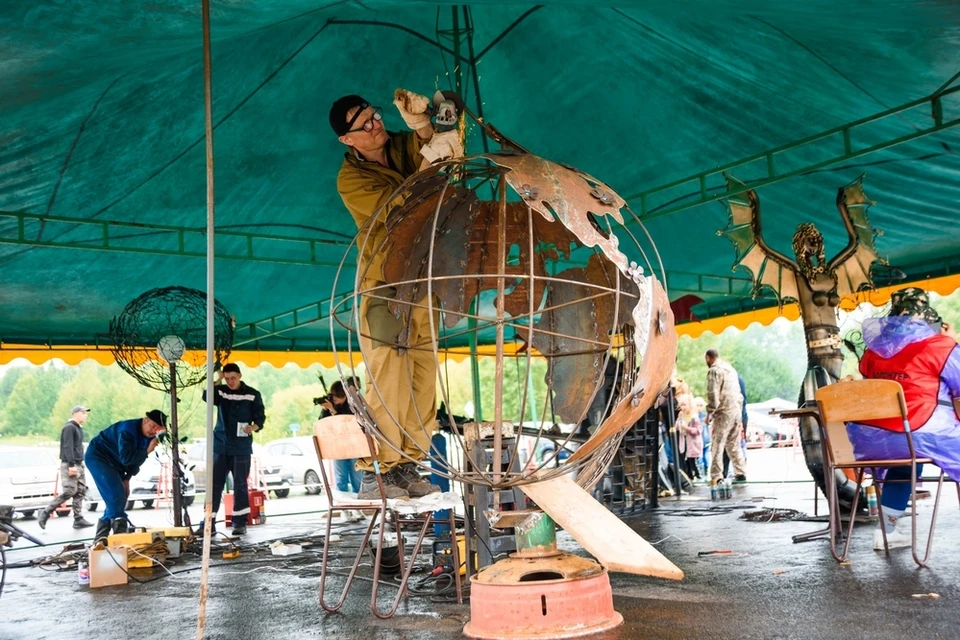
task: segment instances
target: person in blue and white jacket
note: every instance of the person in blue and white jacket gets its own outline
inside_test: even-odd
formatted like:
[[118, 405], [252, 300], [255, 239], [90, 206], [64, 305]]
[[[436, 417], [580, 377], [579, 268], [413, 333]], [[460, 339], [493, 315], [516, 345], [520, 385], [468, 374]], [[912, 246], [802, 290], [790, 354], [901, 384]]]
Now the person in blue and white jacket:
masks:
[[[232, 520], [234, 537], [245, 534], [250, 511], [247, 481], [251, 465], [252, 445], [251, 434], [263, 428], [265, 417], [264, 406], [260, 392], [243, 382], [239, 366], [233, 363], [227, 363], [214, 381], [214, 403], [218, 409], [218, 429], [223, 428], [223, 439], [222, 452], [215, 447], [213, 478], [212, 508], [214, 516], [218, 511], [228, 471], [233, 473], [234, 505]], [[211, 524], [211, 532], [215, 530]], [[207, 400], [205, 391], [203, 397]]]

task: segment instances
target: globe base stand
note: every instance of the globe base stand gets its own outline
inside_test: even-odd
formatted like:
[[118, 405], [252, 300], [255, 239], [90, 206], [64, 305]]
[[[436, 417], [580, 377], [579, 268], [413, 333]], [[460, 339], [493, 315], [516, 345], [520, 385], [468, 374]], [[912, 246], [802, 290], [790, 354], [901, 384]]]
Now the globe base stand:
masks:
[[623, 623], [623, 616], [614, 610], [612, 593], [607, 570], [594, 561], [557, 551], [553, 556], [533, 558], [519, 557], [515, 554], [484, 569], [472, 577], [470, 595], [471, 619], [462, 630], [466, 636], [485, 640], [518, 639], [577, 638], [612, 629]]

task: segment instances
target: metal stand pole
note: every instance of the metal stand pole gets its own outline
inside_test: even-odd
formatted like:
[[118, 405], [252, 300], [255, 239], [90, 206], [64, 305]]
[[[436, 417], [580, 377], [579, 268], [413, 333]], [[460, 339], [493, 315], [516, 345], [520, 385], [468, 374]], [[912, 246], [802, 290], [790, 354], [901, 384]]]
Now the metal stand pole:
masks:
[[171, 460], [171, 488], [173, 500], [174, 526], [179, 527], [183, 526], [183, 515], [181, 481], [179, 449], [177, 406], [177, 393], [176, 362], [169, 363], [170, 371], [170, 395], [171, 399], [170, 422]]

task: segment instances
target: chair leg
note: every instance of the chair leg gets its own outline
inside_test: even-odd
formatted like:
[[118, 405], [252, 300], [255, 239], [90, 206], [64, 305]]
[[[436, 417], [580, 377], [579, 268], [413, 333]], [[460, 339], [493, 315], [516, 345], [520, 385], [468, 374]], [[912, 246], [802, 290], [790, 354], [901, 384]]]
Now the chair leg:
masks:
[[[327, 517], [326, 532], [322, 557], [321, 576], [319, 592], [319, 604], [326, 612], [334, 612], [340, 609], [344, 604], [355, 577], [379, 515], [382, 523], [385, 519], [384, 514], [384, 507], [380, 506], [373, 514], [357, 553], [352, 567], [338, 601], [331, 605], [325, 602], [325, 590], [328, 565], [328, 556], [333, 517]], [[374, 580], [378, 579], [380, 556], [378, 552], [376, 563]], [[382, 548], [382, 534], [383, 526], [380, 528], [380, 543], [378, 550]]]
[[[848, 554], [849, 548], [852, 538], [853, 530], [856, 520], [857, 508], [864, 476], [864, 469], [859, 467], [856, 471], [856, 483], [855, 492], [852, 504], [842, 555], [840, 557], [836, 553], [836, 538], [831, 535], [831, 550], [834, 557], [838, 562], [844, 562]], [[842, 524], [838, 512], [837, 517], [838, 524]]]
[[[830, 512], [829, 515], [828, 525], [826, 528], [813, 531], [792, 536], [792, 543], [804, 542], [828, 535], [833, 535], [833, 518], [835, 509], [830, 499], [830, 479], [825, 474], [825, 491]], [[814, 515], [817, 515], [818, 494], [819, 489], [814, 482]], [[958, 491], [958, 499], [960, 499], [960, 491]]]
[[432, 521], [432, 512], [426, 515], [415, 545], [412, 550], [409, 563], [405, 562], [403, 547], [403, 540], [400, 530], [400, 525], [395, 512], [393, 517], [397, 523], [396, 527], [398, 538], [399, 552], [402, 574], [398, 590], [390, 609], [384, 612], [380, 611], [377, 607], [377, 598], [379, 583], [379, 559], [380, 555], [378, 552], [377, 567], [375, 571], [375, 579], [371, 599], [371, 611], [377, 618], [387, 619], [393, 616], [398, 608], [401, 600], [406, 596], [408, 582], [428, 529]]
[[914, 466], [914, 471], [912, 479], [912, 496], [913, 504], [911, 517], [912, 519], [912, 552], [915, 562], [921, 567], [926, 567], [928, 561], [932, 552], [932, 544], [944, 478], [944, 473], [941, 471], [938, 482], [931, 522], [928, 533], [928, 537], [925, 549], [925, 554], [921, 560], [918, 556], [916, 543], [917, 541], [917, 526], [916, 481], [916, 470]]
[[885, 556], [889, 556], [889, 548], [887, 540], [885, 525], [885, 516], [883, 511], [882, 488], [885, 478], [878, 480], [877, 470], [873, 468], [874, 483], [876, 487], [878, 510], [878, 515], [879, 525], [884, 545]]
[[839, 562], [843, 561], [841, 557], [837, 554], [836, 546], [836, 542], [842, 530], [842, 523], [840, 515], [839, 499], [837, 493], [835, 469], [828, 465], [824, 471], [825, 487], [827, 490], [828, 506], [829, 510], [828, 518], [831, 555]]

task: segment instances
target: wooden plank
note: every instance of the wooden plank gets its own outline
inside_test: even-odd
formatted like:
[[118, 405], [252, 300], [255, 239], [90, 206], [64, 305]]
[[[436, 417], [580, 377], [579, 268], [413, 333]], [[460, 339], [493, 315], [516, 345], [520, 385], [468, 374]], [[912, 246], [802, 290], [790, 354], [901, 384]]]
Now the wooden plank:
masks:
[[570, 534], [608, 570], [678, 580], [684, 577], [683, 572], [639, 535], [567, 476], [561, 476], [553, 479], [520, 486], [523, 492]]

